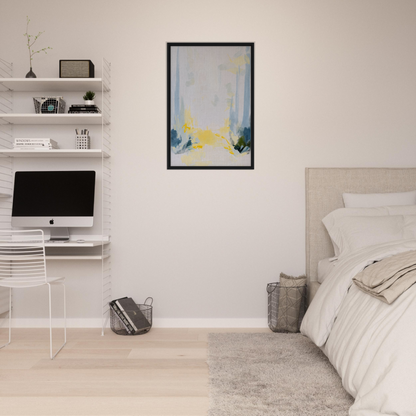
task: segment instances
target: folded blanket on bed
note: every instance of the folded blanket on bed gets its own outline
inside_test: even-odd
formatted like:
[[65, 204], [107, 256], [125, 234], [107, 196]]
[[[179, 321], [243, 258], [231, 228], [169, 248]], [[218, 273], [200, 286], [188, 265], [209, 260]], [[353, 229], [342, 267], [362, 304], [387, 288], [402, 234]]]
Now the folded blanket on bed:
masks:
[[416, 282], [416, 251], [408, 251], [384, 259], [373, 264], [367, 267], [353, 278], [353, 282], [357, 285], [358, 288], [372, 296], [377, 298], [386, 303], [390, 304], [395, 301], [398, 297]]

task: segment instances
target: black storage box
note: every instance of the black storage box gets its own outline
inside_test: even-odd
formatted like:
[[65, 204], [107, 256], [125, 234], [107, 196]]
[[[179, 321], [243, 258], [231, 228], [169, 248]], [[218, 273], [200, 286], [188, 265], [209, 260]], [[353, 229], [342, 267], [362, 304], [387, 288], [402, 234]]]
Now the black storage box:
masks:
[[59, 60], [59, 78], [94, 78], [95, 74], [95, 70], [94, 65], [91, 60]]

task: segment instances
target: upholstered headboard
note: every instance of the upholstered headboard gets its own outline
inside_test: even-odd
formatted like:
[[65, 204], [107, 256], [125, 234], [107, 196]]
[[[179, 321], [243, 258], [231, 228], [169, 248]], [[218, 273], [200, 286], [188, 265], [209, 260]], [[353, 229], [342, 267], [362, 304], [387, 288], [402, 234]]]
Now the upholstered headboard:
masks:
[[317, 281], [317, 265], [320, 260], [334, 255], [332, 244], [326, 230], [321, 221], [328, 213], [344, 206], [342, 196], [343, 192], [358, 193], [379, 193], [412, 191], [416, 189], [416, 168], [306, 168], [306, 273], [309, 281]]

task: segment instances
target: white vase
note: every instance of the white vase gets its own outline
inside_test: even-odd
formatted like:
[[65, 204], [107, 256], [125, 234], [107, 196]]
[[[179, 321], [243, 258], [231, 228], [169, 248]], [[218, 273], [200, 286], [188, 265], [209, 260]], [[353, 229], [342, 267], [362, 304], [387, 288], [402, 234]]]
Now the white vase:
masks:
[[84, 104], [87, 105], [94, 105], [94, 100], [84, 100]]

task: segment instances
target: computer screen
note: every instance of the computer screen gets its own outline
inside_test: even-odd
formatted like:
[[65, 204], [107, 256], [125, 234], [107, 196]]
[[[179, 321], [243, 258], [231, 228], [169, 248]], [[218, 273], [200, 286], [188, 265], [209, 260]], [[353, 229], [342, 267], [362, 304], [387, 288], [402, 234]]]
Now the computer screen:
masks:
[[12, 226], [23, 227], [91, 227], [93, 223], [95, 187], [96, 171], [19, 171], [15, 172], [12, 211]]

